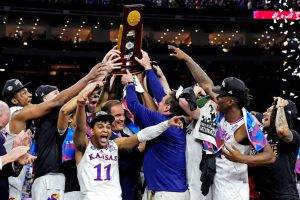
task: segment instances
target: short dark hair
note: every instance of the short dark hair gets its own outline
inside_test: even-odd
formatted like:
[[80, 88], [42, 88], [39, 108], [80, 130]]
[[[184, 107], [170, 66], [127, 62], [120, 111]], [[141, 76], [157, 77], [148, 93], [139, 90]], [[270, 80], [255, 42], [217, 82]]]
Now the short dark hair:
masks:
[[9, 106], [10, 107], [19, 105], [20, 104], [16, 104], [12, 103], [12, 99], [16, 99], [19, 97], [17, 97], [20, 93], [20, 91], [21, 91], [25, 88], [22, 88], [22, 89], [14, 93], [13, 95], [9, 97], [5, 97], [3, 98], [4, 100]]
[[180, 107], [178, 99], [176, 97], [176, 91], [174, 90], [169, 93], [169, 98], [165, 100], [167, 101], [165, 103], [169, 104], [171, 108], [170, 107], [170, 112], [176, 115], [181, 115], [185, 114], [185, 113], [181, 107]]

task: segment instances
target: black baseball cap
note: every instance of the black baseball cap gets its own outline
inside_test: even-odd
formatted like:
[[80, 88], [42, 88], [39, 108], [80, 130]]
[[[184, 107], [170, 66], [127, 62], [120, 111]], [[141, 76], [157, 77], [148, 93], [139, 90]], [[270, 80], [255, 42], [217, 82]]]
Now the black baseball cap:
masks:
[[37, 103], [41, 103], [44, 96], [48, 94], [53, 91], [57, 90], [59, 89], [55, 86], [47, 85], [41, 85], [36, 89], [35, 94], [35, 98], [34, 102]]
[[103, 122], [107, 122], [107, 121], [111, 123], [114, 122], [115, 119], [114, 116], [107, 114], [107, 112], [102, 111], [98, 111], [100, 112], [95, 113], [90, 123], [90, 127], [93, 128], [96, 122], [103, 121]]
[[216, 86], [211, 90], [214, 92], [221, 95], [226, 95], [239, 96], [245, 94], [248, 90], [248, 89], [242, 80], [239, 79], [234, 77], [228, 77], [223, 80], [221, 86]]
[[23, 85], [20, 81], [19, 79], [9, 79], [11, 80], [7, 80], [2, 90], [2, 96], [6, 98], [12, 98], [16, 92], [17, 92], [24, 88], [29, 84], [30, 84], [30, 82]]

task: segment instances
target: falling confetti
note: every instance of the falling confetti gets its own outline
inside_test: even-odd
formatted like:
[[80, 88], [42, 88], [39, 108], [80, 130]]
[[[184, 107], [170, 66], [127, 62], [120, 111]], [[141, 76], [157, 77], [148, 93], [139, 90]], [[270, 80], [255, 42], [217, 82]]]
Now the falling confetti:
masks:
[[[295, 12], [293, 8], [288, 8], [291, 1], [287, 0], [276, 0], [277, 2], [278, 14], [274, 16], [272, 25], [269, 25], [270, 32], [274, 32], [279, 33], [282, 38], [281, 45], [281, 52], [284, 57], [282, 70], [282, 75], [281, 80], [289, 91], [289, 92], [282, 91], [283, 93], [290, 97], [295, 99], [298, 98], [300, 90], [299, 89], [290, 87], [290, 82], [294, 80], [298, 80], [300, 77], [300, 65], [299, 61], [300, 55], [300, 42], [298, 37], [299, 33], [296, 24], [300, 22], [298, 15], [296, 16], [296, 20], [289, 20], [289, 15], [284, 15], [283, 11]], [[272, 5], [275, 3], [271, 4], [271, 0], [264, 1], [268, 4]], [[299, 116], [297, 120], [300, 120]]]

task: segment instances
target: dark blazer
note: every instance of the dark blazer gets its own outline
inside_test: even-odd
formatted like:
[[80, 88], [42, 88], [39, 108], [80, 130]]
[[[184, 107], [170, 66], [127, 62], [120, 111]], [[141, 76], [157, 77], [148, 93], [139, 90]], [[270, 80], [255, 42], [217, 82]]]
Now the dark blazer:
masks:
[[[9, 163], [5, 165], [0, 172], [0, 199], [3, 200], [8, 200], [9, 198], [9, 186], [8, 177], [12, 176], [17, 177], [20, 173], [22, 168], [15, 172], [12, 167], [12, 163]], [[3, 145], [5, 140], [2, 134], [0, 134], [0, 156], [2, 156], [6, 154], [6, 151], [4, 146]]]

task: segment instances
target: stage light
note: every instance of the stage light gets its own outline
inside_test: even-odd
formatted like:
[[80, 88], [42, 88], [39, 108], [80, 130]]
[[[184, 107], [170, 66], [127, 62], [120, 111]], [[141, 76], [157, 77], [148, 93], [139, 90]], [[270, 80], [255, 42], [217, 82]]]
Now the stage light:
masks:
[[229, 48], [223, 48], [222, 51], [226, 53], [229, 52]]

